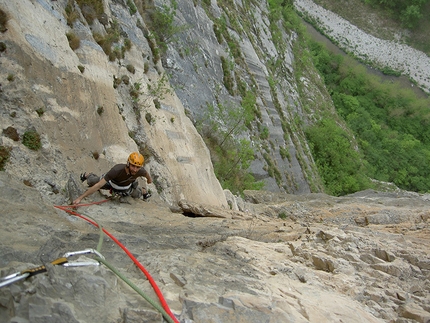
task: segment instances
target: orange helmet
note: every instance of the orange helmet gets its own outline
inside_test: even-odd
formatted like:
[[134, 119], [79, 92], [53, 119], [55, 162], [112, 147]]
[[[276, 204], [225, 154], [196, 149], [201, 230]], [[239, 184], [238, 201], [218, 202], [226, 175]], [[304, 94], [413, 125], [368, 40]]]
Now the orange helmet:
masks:
[[134, 152], [130, 154], [128, 158], [128, 163], [139, 167], [142, 167], [144, 163], [144, 159], [143, 155], [142, 155], [138, 152]]

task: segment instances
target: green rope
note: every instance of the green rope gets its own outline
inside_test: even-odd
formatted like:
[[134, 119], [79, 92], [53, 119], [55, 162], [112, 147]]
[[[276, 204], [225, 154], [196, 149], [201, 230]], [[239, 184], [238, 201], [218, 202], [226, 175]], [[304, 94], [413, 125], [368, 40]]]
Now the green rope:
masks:
[[97, 220], [86, 214], [82, 214], [86, 217], [90, 219], [97, 224], [100, 233], [99, 235], [99, 239], [98, 244], [96, 249], [100, 254], [103, 242], [103, 235], [104, 235], [102, 226], [97, 222]]
[[[147, 295], [132, 282], [122, 274], [112, 265], [104, 259], [99, 257], [95, 257], [95, 261], [96, 260], [102, 263], [127, 284], [140, 295], [149, 303], [156, 309], [160, 312], [167, 322], [172, 323], [176, 323], [170, 316], [163, 308], [163, 307], [158, 304]], [[102, 226], [93, 218], [85, 214], [86, 218], [87, 217], [96, 223], [98, 227], [100, 232], [98, 245], [96, 250], [101, 254], [101, 250], [103, 241], [103, 235], [104, 235]]]
[[126, 283], [139, 294], [155, 308], [161, 313], [166, 321], [170, 323], [175, 323], [173, 320], [162, 307], [153, 300], [142, 291], [133, 283], [127, 278], [123, 275], [114, 267], [104, 259], [100, 258], [101, 257], [96, 257], [95, 259], [100, 262], [104, 264], [107, 267]]

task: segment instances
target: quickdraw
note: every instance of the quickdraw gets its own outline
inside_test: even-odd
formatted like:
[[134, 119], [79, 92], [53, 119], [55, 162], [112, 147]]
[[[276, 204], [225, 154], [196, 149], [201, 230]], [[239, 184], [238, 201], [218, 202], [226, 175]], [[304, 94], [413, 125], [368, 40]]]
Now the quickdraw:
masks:
[[[89, 217], [86, 217], [74, 211], [72, 211], [78, 207], [104, 203], [109, 201], [112, 199], [106, 199], [101, 201], [85, 204], [62, 206], [54, 206], [57, 208], [75, 216], [79, 217], [95, 226], [99, 228], [100, 234], [99, 244], [97, 250], [93, 249], [87, 249], [80, 251], [65, 253], [62, 257], [55, 260], [50, 264], [56, 265], [60, 265], [68, 267], [75, 266], [99, 265], [101, 263], [108, 267], [113, 272], [138, 293], [162, 314], [163, 318], [169, 323], [180, 323], [170, 309], [160, 290], [152, 277], [149, 273], [130, 251], [110, 233], [99, 225], [96, 221]], [[152, 286], [160, 301], [161, 305], [157, 303], [142, 291], [108, 262], [105, 259], [100, 253], [103, 237], [103, 232], [116, 243], [123, 250], [145, 275]], [[0, 288], [42, 272], [46, 272], [46, 267], [43, 265], [38, 267], [26, 270], [9, 275], [0, 279]], [[95, 257], [89, 261], [68, 261], [70, 257], [84, 254], [95, 254]]]
[[[94, 265], [96, 266], [100, 264], [97, 260], [80, 261], [70, 261], [69, 258], [73, 256], [88, 254], [95, 254], [98, 258], [104, 259], [104, 257], [97, 251], [93, 249], [87, 249], [79, 251], [65, 253], [63, 256], [51, 262], [52, 265], [61, 265], [65, 267], [90, 266]], [[18, 272], [9, 275], [4, 277], [0, 278], [0, 288], [11, 284], [16, 282], [36, 275], [47, 271], [45, 264], [37, 267], [31, 268]]]

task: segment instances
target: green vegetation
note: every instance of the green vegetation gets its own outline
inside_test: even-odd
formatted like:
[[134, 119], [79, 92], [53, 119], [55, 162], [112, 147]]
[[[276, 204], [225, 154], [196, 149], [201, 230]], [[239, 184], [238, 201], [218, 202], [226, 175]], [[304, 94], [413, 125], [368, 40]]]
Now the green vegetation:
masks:
[[10, 157], [11, 147], [1, 146], [0, 147], [0, 171], [4, 171], [4, 166], [5, 168], [6, 163]]
[[133, 1], [131, 0], [127, 0], [127, 6], [128, 4], [130, 14], [133, 15], [137, 12], [137, 9]]
[[68, 2], [65, 8], [66, 17], [67, 23], [67, 25], [71, 27], [75, 21], [79, 18], [79, 14], [77, 10], [75, 10], [74, 4], [74, 0], [68, 0]]
[[39, 107], [41, 108], [36, 109], [36, 111], [39, 117], [43, 116], [44, 112], [45, 114], [45, 108], [43, 107]]
[[209, 127], [201, 125], [200, 130], [212, 154], [212, 159], [214, 166], [215, 173], [223, 188], [228, 189], [232, 192], [241, 194], [245, 189], [261, 189], [265, 184], [261, 182], [257, 182], [253, 176], [248, 171], [250, 164], [254, 159], [254, 151], [250, 141], [239, 137], [245, 131], [246, 127], [254, 118], [254, 109], [253, 105], [248, 104], [241, 106], [219, 104], [217, 107], [208, 105], [206, 121], [209, 122]]
[[155, 98], [153, 101], [154, 105], [157, 110], [161, 109], [161, 104], [158, 98]]
[[113, 78], [113, 88], [116, 89], [117, 89], [120, 84], [121, 86], [121, 84], [123, 81], [123, 79], [118, 77], [114, 75]]
[[[104, 37], [103, 35], [96, 33], [92, 34], [95, 40], [102, 48], [105, 53], [109, 58], [110, 61], [114, 61], [117, 59], [124, 59], [126, 52], [131, 49], [132, 44], [130, 40], [126, 38], [121, 37], [120, 27], [118, 21], [113, 20], [110, 27], [106, 29], [107, 33]], [[135, 67], [131, 66], [127, 66], [127, 69], [132, 69]]]
[[[353, 162], [354, 157], [359, 159], [360, 155], [352, 156], [350, 139], [341, 144], [341, 140], [344, 135], [332, 125], [327, 125], [324, 121], [308, 129], [308, 135], [313, 147], [313, 153], [326, 184], [333, 179], [332, 174], [343, 174], [347, 163], [353, 164], [357, 169], [355, 176], [355, 183], [366, 184], [363, 180], [364, 175], [381, 181], [392, 182], [402, 189], [419, 192], [428, 192], [430, 188], [430, 171], [429, 167], [430, 155], [430, 113], [428, 109], [430, 103], [429, 99], [418, 98], [412, 90], [402, 89], [397, 83], [384, 83], [378, 77], [368, 74], [364, 68], [341, 56], [330, 53], [319, 43], [311, 42], [310, 46], [316, 66], [323, 77], [339, 115], [345, 120], [348, 126], [353, 132], [364, 160], [363, 166]], [[346, 185], [340, 189], [331, 189], [334, 194], [340, 194], [351, 191], [354, 186], [351, 181], [339, 178], [335, 181], [342, 180]], [[320, 142], [321, 138], [320, 132], [325, 131], [331, 142]], [[319, 150], [320, 146], [327, 150], [323, 155]], [[347, 160], [337, 162], [340, 157]]]
[[155, 119], [152, 115], [151, 113], [147, 112], [145, 115], [145, 119], [148, 123], [149, 124], [151, 125], [155, 123]]
[[29, 130], [24, 133], [22, 141], [23, 145], [32, 150], [38, 150], [42, 147], [41, 143], [41, 139], [39, 134], [34, 130]]
[[99, 152], [95, 151], [94, 152], [93, 150], [92, 155], [95, 160], [97, 160], [101, 157], [100, 156]]
[[148, 41], [149, 41], [154, 58], [154, 62], [158, 61], [159, 57], [167, 51], [168, 44], [175, 42], [178, 34], [189, 28], [188, 26], [182, 25], [175, 25], [174, 20], [177, 8], [177, 4], [175, 0], [171, 0], [169, 5], [164, 5], [159, 9], [149, 11], [149, 15], [141, 12], [142, 16], [150, 18], [146, 21], [148, 28], [152, 31], [151, 35], [147, 35]]
[[122, 75], [120, 79], [121, 80], [123, 84], [128, 85], [130, 84], [130, 78], [126, 75]]
[[232, 76], [232, 71], [233, 67], [231, 67], [227, 59], [223, 56], [221, 56], [221, 60], [223, 72], [223, 83], [227, 90], [230, 95], [234, 96], [235, 92], [234, 91], [234, 83], [235, 83]]
[[18, 132], [15, 127], [10, 126], [5, 129], [4, 128], [2, 134], [11, 139], [14, 141], [19, 141], [19, 137], [20, 139]]
[[103, 0], [76, 0], [77, 3], [81, 9], [83, 15], [89, 24], [93, 24], [92, 23], [96, 18], [98, 18], [104, 13]]
[[[370, 179], [391, 182], [403, 189], [420, 192], [427, 192], [430, 188], [428, 165], [430, 158], [430, 132], [427, 128], [430, 121], [430, 113], [428, 113], [429, 99], [420, 99], [410, 90], [401, 89], [398, 84], [384, 83], [378, 78], [370, 75], [350, 59], [330, 53], [320, 44], [313, 42], [306, 44], [307, 38], [303, 27], [297, 26], [297, 17], [289, 8], [292, 4], [279, 0], [269, 0], [272, 15], [282, 15], [285, 26], [291, 26], [300, 36], [298, 41], [294, 43], [294, 55], [301, 58], [297, 60], [294, 72], [302, 95], [306, 98], [305, 91], [301, 91], [301, 75], [311, 75], [307, 67], [312, 65], [311, 59], [321, 75], [335, 105], [338, 115], [333, 114], [322, 105], [313, 100], [318, 107], [312, 121], [306, 129], [306, 136], [320, 175], [324, 182], [326, 192], [335, 195], [341, 195], [376, 186]], [[296, 128], [300, 128], [301, 120], [294, 119]], [[385, 74], [396, 75], [395, 71], [385, 70]], [[273, 62], [270, 67], [276, 67], [278, 62]], [[319, 0], [327, 5], [330, 1]], [[271, 32], [276, 34], [276, 28]], [[276, 77], [271, 81], [276, 82]]]
[[154, 84], [148, 83], [147, 84], [147, 99], [150, 100], [155, 101], [153, 100], [159, 101], [164, 99], [166, 95], [171, 94], [171, 91], [169, 81], [167, 74], [164, 73]]
[[412, 29], [418, 26], [419, 21], [423, 16], [425, 12], [425, 5], [429, 3], [429, 0], [364, 0], [365, 2], [376, 6], [380, 6], [389, 11], [389, 12], [393, 17], [395, 19], [400, 19], [404, 27]]
[[67, 39], [68, 39], [69, 45], [72, 50], [75, 50], [79, 48], [80, 46], [80, 40], [78, 36], [72, 32], [68, 32], [66, 35]]
[[312, 153], [324, 183], [327, 194], [337, 196], [344, 195], [365, 189], [370, 187], [371, 183], [365, 172], [364, 166], [361, 164], [362, 156], [353, 148], [351, 136], [331, 119], [323, 119], [316, 124], [308, 128], [306, 132], [307, 137], [310, 144]]
[[139, 100], [139, 96], [143, 93], [141, 90], [141, 85], [143, 85], [139, 82], [135, 82], [130, 88], [129, 93], [133, 101], [133, 102], [137, 103]]
[[287, 216], [285, 212], [280, 212], [282, 213], [278, 214], [278, 217], [283, 220], [284, 220], [288, 217]]
[[126, 68], [130, 73], [135, 74], [135, 68], [132, 64], [128, 64], [126, 67]]
[[0, 9], [0, 32], [5, 32], [7, 30], [6, 26], [8, 19], [9, 19], [7, 15], [4, 11]]
[[119, 42], [121, 38], [120, 33], [119, 23], [115, 20], [111, 23], [111, 27], [106, 29], [107, 35], [103, 36], [95, 32], [93, 36], [96, 41], [102, 48], [105, 54], [109, 56], [110, 61], [114, 61], [117, 58], [123, 58], [123, 52], [118, 50], [112, 49], [113, 44]]

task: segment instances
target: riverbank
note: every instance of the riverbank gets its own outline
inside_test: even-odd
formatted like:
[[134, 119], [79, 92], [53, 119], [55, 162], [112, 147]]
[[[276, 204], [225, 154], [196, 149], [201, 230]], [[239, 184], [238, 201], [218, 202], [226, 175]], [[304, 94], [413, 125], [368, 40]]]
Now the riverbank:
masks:
[[388, 69], [398, 71], [407, 76], [425, 92], [430, 94], [430, 58], [424, 53], [408, 46], [394, 41], [383, 40], [368, 34], [346, 20], [334, 13], [329, 11], [309, 0], [295, 0], [294, 4], [296, 8], [304, 17], [308, 17], [315, 21], [321, 31], [344, 51], [352, 54], [359, 59], [381, 69]]

